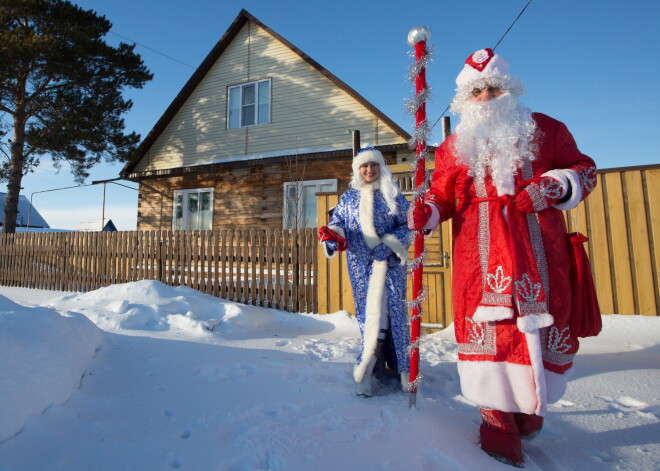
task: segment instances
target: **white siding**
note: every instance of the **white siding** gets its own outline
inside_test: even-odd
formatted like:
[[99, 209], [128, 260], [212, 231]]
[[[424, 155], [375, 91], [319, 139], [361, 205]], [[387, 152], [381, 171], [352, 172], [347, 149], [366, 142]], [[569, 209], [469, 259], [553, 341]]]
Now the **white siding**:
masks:
[[[381, 145], [406, 142], [367, 109], [265, 30], [252, 23], [247, 23], [209, 71], [136, 167], [136, 172], [193, 165], [251, 154], [270, 153], [278, 150], [345, 148], [353, 146], [349, 129], [360, 129], [362, 142]], [[227, 87], [232, 85], [271, 78], [271, 123], [229, 130], [226, 125]]]

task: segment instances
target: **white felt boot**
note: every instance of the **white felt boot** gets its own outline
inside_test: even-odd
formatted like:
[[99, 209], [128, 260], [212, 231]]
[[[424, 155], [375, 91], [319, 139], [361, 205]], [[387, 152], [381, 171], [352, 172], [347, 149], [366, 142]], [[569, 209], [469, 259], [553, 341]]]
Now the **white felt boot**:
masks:
[[403, 393], [404, 392], [409, 392], [410, 383], [409, 382], [409, 373], [407, 372], [404, 372], [400, 373], [400, 379]]
[[358, 384], [356, 394], [360, 396], [367, 397], [373, 396], [373, 382], [374, 376], [373, 371], [377, 358], [374, 356], [369, 362], [366, 367], [364, 375], [361, 382]]

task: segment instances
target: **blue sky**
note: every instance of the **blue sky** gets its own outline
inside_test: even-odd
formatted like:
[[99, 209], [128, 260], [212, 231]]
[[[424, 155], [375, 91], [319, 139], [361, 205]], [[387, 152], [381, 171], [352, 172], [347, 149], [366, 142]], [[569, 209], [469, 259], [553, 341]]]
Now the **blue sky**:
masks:
[[[529, 0], [393, 1], [334, 0], [330, 2], [257, 0], [238, 2], [221, 2], [214, 0], [76, 0], [76, 4], [103, 14], [114, 24], [108, 43], [136, 41], [138, 52], [156, 77], [142, 89], [126, 92], [135, 104], [126, 118], [127, 129], [145, 136], [243, 7], [337, 76], [405, 129], [412, 133], [413, 119], [405, 112], [404, 101], [414, 92], [405, 77], [412, 60], [406, 40], [409, 29], [424, 24], [434, 32], [429, 44], [435, 55], [427, 73], [433, 96], [427, 107], [429, 121], [434, 124], [453, 97], [456, 76], [468, 55], [477, 49], [494, 46]], [[654, 0], [606, 1], [586, 0], [534, 0], [495, 51], [510, 61], [511, 72], [521, 78], [529, 91], [522, 103], [566, 123], [582, 151], [594, 158], [600, 169], [660, 163], [660, 151], [651, 138], [659, 133], [660, 94], [655, 83], [660, 76], [660, 31], [656, 24], [660, 17], [660, 3]], [[66, 167], [58, 175], [45, 158], [40, 168], [23, 179], [23, 192], [53, 227], [73, 229], [79, 221], [102, 218], [103, 185], [41, 193], [36, 192], [75, 185]], [[105, 218], [111, 218], [120, 230], [135, 229], [137, 192], [111, 183], [106, 188]], [[122, 165], [96, 167], [88, 181], [116, 178]], [[441, 132], [438, 124], [432, 140], [437, 142]], [[118, 183], [138, 187], [131, 182]]]

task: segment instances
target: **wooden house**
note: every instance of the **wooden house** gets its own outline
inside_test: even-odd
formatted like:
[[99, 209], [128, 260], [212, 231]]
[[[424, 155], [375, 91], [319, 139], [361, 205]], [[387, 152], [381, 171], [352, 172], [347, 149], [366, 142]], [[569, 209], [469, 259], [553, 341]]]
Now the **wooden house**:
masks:
[[122, 170], [121, 177], [139, 183], [138, 230], [253, 228], [291, 229], [317, 226], [315, 193], [346, 190], [349, 181], [355, 131], [359, 131], [361, 141], [379, 147], [390, 164], [400, 162], [410, 155], [407, 143], [411, 136], [350, 87], [299, 49], [243, 9], [226, 32], [198, 68], [141, 144], [136, 155]]

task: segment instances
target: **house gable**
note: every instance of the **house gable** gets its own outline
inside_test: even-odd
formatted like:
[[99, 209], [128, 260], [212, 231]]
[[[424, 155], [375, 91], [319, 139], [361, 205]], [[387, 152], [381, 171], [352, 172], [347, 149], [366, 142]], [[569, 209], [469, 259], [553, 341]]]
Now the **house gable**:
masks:
[[[135, 159], [127, 164], [121, 174], [136, 177], [144, 172], [313, 152], [319, 152], [352, 148], [352, 139], [349, 130], [360, 129], [362, 141], [377, 145], [405, 144], [410, 136], [353, 90], [283, 38], [243, 10], [216, 46], [142, 143]], [[228, 86], [265, 79], [271, 80], [271, 116], [270, 123], [227, 130], [227, 104]]]

